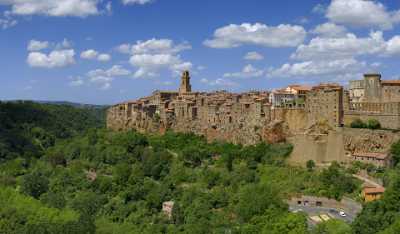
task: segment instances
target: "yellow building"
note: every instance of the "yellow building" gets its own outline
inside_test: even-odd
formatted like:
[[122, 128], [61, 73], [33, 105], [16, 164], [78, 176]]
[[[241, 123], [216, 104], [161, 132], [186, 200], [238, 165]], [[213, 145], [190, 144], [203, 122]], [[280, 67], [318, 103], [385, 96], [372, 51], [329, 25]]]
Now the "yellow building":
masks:
[[364, 187], [362, 193], [363, 198], [364, 196], [364, 201], [367, 202], [369, 202], [380, 199], [383, 194], [385, 190], [385, 188], [383, 187]]

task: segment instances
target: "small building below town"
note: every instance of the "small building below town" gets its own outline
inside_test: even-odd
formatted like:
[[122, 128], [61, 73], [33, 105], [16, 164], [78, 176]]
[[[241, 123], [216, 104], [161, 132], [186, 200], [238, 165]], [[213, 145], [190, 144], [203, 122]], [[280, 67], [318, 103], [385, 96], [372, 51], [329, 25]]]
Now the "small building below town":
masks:
[[167, 202], [163, 202], [162, 206], [162, 210], [165, 215], [169, 218], [173, 217], [172, 216], [172, 213], [174, 205], [174, 202], [172, 201], [165, 201]]
[[379, 167], [383, 167], [390, 166], [391, 162], [391, 160], [388, 153], [365, 152], [364, 152], [356, 152], [352, 154], [352, 161], [357, 161], [365, 163], [369, 163]]
[[380, 186], [381, 187], [364, 187], [362, 192], [362, 196], [363, 196], [365, 202], [369, 202], [374, 201], [380, 199], [383, 194], [385, 190], [385, 188]]

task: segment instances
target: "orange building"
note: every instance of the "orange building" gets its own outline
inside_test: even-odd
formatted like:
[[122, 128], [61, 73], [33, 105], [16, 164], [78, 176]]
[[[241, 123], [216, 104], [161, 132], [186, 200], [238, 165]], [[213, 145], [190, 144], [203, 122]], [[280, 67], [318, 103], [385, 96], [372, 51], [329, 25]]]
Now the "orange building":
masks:
[[365, 202], [368, 202], [380, 199], [383, 194], [385, 190], [385, 188], [383, 187], [364, 187], [362, 192], [362, 196], [363, 196]]

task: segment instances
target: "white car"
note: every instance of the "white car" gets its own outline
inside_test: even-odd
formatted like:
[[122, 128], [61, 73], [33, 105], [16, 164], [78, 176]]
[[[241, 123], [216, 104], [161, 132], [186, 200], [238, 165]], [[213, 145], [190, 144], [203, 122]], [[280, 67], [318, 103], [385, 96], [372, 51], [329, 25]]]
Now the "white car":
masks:
[[347, 216], [344, 211], [340, 211], [339, 214], [341, 217], [346, 217]]

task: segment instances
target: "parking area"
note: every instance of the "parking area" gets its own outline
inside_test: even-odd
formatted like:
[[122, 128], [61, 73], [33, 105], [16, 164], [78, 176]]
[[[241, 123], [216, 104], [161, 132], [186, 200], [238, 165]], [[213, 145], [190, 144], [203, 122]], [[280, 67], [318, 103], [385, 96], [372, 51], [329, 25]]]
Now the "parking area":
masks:
[[[357, 214], [350, 212], [352, 211], [347, 211], [339, 210], [335, 208], [323, 207], [316, 206], [300, 205], [290, 205], [289, 208], [290, 211], [295, 213], [302, 212], [306, 213], [308, 217], [309, 224], [313, 226], [321, 222], [327, 221], [331, 219], [337, 219], [350, 223], [354, 220]], [[340, 212], [341, 212], [345, 213], [341, 215]]]

